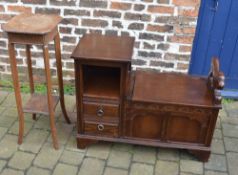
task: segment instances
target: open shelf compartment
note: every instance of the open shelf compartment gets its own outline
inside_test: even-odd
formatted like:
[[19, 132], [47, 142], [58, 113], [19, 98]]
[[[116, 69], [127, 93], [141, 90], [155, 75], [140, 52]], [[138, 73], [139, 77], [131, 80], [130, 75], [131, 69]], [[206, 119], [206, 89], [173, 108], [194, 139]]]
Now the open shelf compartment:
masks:
[[[48, 100], [46, 95], [38, 94], [32, 94], [30, 98], [26, 104], [23, 108], [23, 112], [28, 113], [34, 113], [38, 114], [49, 115], [48, 104]], [[57, 96], [52, 96], [53, 105], [53, 109], [54, 111], [59, 101], [59, 97]]]
[[83, 68], [83, 78], [84, 84], [83, 95], [84, 97], [99, 98], [118, 100], [120, 97], [120, 68], [95, 66], [84, 65]]

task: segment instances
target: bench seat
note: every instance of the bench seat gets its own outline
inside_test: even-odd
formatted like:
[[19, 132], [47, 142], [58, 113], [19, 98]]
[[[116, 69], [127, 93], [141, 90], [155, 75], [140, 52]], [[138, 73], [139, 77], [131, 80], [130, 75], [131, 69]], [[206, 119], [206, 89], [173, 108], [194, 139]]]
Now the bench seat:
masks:
[[208, 87], [207, 82], [207, 77], [200, 77], [190, 76], [185, 74], [171, 73], [159, 73], [152, 71], [136, 71], [135, 76], [134, 88], [132, 96], [132, 101], [154, 103], [161, 103], [191, 106], [201, 106], [208, 107], [221, 106], [215, 104], [213, 98], [213, 94], [212, 90]]

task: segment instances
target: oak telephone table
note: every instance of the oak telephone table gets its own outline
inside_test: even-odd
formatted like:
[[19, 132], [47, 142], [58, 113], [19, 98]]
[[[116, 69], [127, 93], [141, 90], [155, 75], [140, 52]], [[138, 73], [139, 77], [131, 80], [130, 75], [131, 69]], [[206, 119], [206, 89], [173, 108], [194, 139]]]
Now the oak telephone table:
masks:
[[[62, 75], [61, 51], [60, 48], [60, 38], [58, 30], [58, 24], [63, 19], [59, 16], [55, 15], [31, 14], [30, 13], [26, 14], [23, 14], [13, 17], [7, 24], [3, 25], [3, 30], [7, 32], [8, 36], [8, 45], [11, 68], [12, 75], [15, 94], [16, 102], [19, 118], [19, 130], [18, 143], [21, 144], [22, 142], [24, 131], [24, 112], [33, 114], [33, 119], [35, 119], [37, 113], [51, 116], [50, 117], [50, 124], [52, 135], [53, 145], [55, 149], [58, 149], [58, 144], [55, 125], [54, 117], [54, 110], [60, 99], [60, 102], [63, 114], [67, 123], [70, 123], [70, 120], [67, 115], [64, 102], [63, 82]], [[22, 44], [26, 45], [26, 52], [28, 68], [30, 87], [31, 93], [31, 97], [24, 107], [22, 107], [22, 101], [20, 91], [20, 87], [18, 79], [17, 63], [15, 53], [15, 44]], [[43, 50], [43, 54], [45, 67], [46, 81], [47, 91], [47, 96], [36, 94], [34, 92], [34, 85], [32, 71], [31, 50], [31, 46], [33, 44], [41, 46]], [[53, 40], [54, 40], [55, 47], [56, 61], [59, 89], [59, 97], [51, 95], [51, 80], [49, 58], [48, 47], [48, 43]]]
[[75, 65], [77, 120], [77, 144], [78, 148], [84, 148], [88, 145], [100, 141], [122, 142], [127, 143], [162, 147], [187, 149], [203, 161], [207, 161], [210, 154], [210, 146], [219, 110], [221, 107], [221, 97], [219, 91], [224, 85], [224, 78], [223, 73], [219, 71], [219, 64], [218, 59], [213, 59], [212, 64], [211, 72], [207, 78], [171, 73], [158, 73], [146, 71], [131, 71], [131, 59], [133, 51], [134, 42], [134, 38], [128, 37], [105, 36], [94, 34], [86, 34], [81, 39], [78, 45], [72, 55]]

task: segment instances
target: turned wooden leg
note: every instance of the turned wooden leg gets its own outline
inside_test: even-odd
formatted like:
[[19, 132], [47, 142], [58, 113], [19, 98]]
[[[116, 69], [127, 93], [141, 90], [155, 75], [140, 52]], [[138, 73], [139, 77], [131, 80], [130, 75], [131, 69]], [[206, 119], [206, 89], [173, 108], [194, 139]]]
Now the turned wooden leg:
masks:
[[57, 137], [57, 135], [56, 131], [54, 114], [53, 105], [51, 89], [52, 85], [51, 84], [51, 75], [50, 70], [49, 59], [48, 46], [44, 45], [43, 44], [43, 49], [44, 59], [45, 67], [46, 77], [47, 91], [48, 107], [50, 120], [50, 124], [52, 137], [53, 143], [54, 148], [57, 149], [59, 148]]
[[58, 32], [54, 40], [55, 44], [55, 49], [56, 61], [57, 69], [58, 81], [59, 89], [60, 103], [63, 114], [65, 119], [68, 124], [72, 123], [71, 122], [67, 114], [67, 112], [65, 106], [64, 95], [63, 82], [62, 67], [61, 56], [60, 41], [60, 37]]
[[[30, 45], [26, 45], [26, 54], [27, 58], [28, 70], [29, 81], [30, 87], [30, 91], [32, 95], [34, 92], [34, 86], [33, 73], [32, 68], [31, 53], [31, 47]], [[36, 114], [32, 114], [33, 121], [34, 120], [36, 120]]]
[[201, 161], [203, 162], [207, 162], [209, 159], [211, 151], [207, 151], [193, 150], [189, 150], [187, 151], [196, 157]]
[[23, 139], [24, 129], [24, 116], [22, 106], [22, 101], [20, 91], [19, 81], [18, 78], [17, 63], [15, 53], [14, 45], [13, 43], [9, 43], [8, 47], [9, 51], [9, 53], [11, 68], [12, 76], [14, 88], [16, 102], [19, 118], [19, 129], [18, 144], [21, 144]]
[[86, 139], [82, 138], [77, 138], [77, 148], [81, 149], [85, 149], [87, 147], [92, 144], [94, 144], [98, 142], [97, 140]]

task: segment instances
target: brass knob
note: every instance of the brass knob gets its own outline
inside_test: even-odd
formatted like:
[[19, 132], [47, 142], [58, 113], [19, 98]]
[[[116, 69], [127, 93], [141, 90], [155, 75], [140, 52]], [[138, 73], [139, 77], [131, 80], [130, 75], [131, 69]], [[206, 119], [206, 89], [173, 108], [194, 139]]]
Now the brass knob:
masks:
[[104, 125], [100, 124], [98, 126], [98, 130], [101, 131], [105, 130], [104, 129]]
[[104, 111], [102, 107], [100, 107], [97, 111], [97, 115], [98, 117], [102, 117], [104, 115]]

